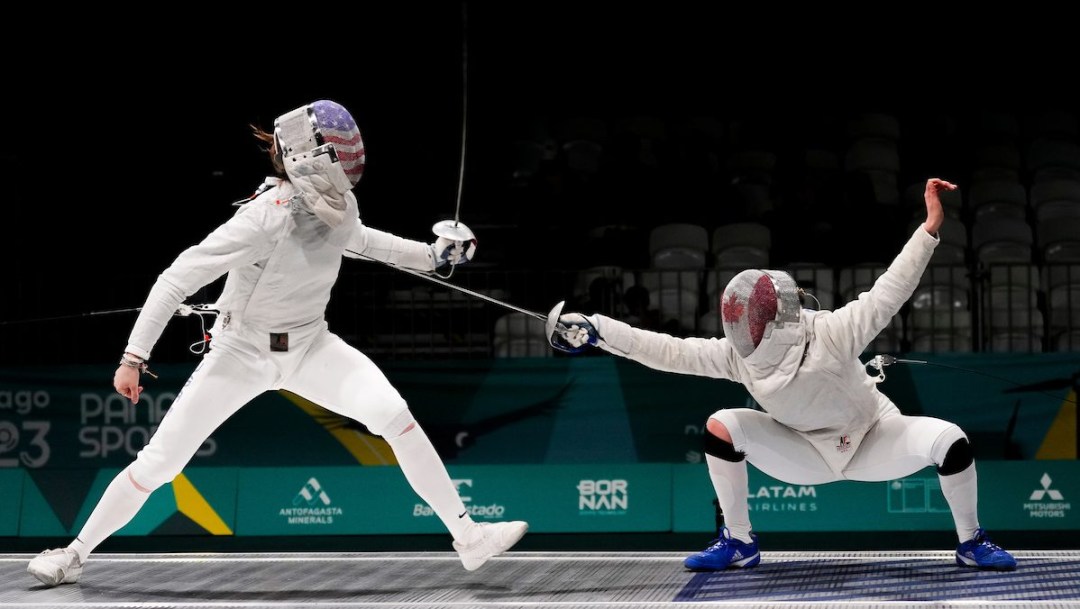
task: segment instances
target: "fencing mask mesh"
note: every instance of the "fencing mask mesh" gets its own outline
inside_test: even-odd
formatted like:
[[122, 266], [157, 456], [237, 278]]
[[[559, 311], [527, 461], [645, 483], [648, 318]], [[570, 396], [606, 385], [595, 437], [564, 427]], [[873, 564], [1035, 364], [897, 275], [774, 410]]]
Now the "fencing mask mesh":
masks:
[[313, 103], [312, 107], [317, 121], [317, 127], [326, 143], [333, 144], [339, 161], [346, 175], [355, 187], [362, 175], [365, 164], [365, 152], [360, 133], [355, 121], [349, 112], [341, 105], [329, 100], [320, 100]]
[[791, 276], [781, 271], [752, 269], [741, 272], [731, 279], [723, 293], [721, 305], [721, 316], [724, 333], [739, 355], [745, 358], [754, 352], [763, 342], [768, 340], [773, 330], [790, 323], [800, 323], [800, 305], [797, 284]]
[[364, 145], [357, 124], [346, 108], [331, 100], [319, 100], [280, 116], [275, 122], [275, 135], [278, 140], [278, 149], [283, 156], [287, 156], [322, 150], [331, 150], [352, 187], [358, 183], [362, 175], [366, 161]]

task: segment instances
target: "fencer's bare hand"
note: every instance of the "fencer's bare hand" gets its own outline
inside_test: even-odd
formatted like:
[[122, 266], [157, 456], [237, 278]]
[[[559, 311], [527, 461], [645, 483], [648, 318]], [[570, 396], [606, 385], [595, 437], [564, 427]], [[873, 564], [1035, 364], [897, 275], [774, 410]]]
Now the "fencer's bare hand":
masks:
[[936, 178], [931, 178], [927, 180], [924, 196], [927, 212], [927, 218], [923, 225], [924, 229], [932, 235], [936, 235], [942, 224], [944, 217], [943, 207], [940, 198], [940, 191], [950, 191], [955, 190], [957, 186], [947, 181]]
[[141, 393], [144, 389], [139, 384], [140, 370], [129, 366], [119, 365], [114, 375], [114, 387], [118, 393], [131, 400], [132, 404], [137, 404]]

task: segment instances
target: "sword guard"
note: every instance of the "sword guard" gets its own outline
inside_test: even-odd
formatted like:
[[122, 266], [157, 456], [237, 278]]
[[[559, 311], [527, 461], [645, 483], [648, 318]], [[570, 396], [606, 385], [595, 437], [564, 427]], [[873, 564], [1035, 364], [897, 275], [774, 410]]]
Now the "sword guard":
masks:
[[444, 220], [435, 224], [432, 229], [434, 234], [439, 237], [443, 237], [455, 241], [468, 241], [475, 240], [475, 235], [472, 230], [462, 223], [454, 220]]

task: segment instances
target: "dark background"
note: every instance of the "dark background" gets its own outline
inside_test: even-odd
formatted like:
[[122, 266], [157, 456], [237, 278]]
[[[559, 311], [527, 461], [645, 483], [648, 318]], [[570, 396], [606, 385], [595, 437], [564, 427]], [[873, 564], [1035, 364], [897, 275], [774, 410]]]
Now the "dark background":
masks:
[[[0, 322], [140, 305], [156, 274], [234, 212], [229, 203], [249, 195], [268, 169], [247, 125], [271, 126], [275, 116], [318, 98], [334, 99], [350, 109], [361, 127], [369, 159], [357, 193], [365, 223], [414, 239], [432, 240], [431, 224], [454, 215], [461, 158], [464, 61], [468, 77], [467, 150], [461, 220], [469, 224], [512, 223], [520, 229], [521, 252], [547, 251], [547, 256], [508, 256], [497, 263], [506, 268], [573, 265], [586, 228], [633, 208], [642, 217], [663, 221], [698, 221], [692, 186], [670, 178], [648, 193], [599, 192], [591, 199], [528, 201], [510, 194], [508, 152], [533, 124], [579, 115], [616, 119], [643, 114], [668, 119], [704, 115], [763, 123], [781, 146], [802, 115], [876, 110], [909, 115], [974, 113], [982, 109], [1024, 110], [1075, 105], [1076, 54], [1058, 31], [1059, 16], [924, 13], [883, 4], [870, 13], [799, 9], [769, 4], [750, 6], [642, 5], [587, 3], [470, 3], [372, 3], [311, 7], [310, 26], [298, 15], [253, 14], [233, 24], [214, 11], [160, 7], [161, 13], [112, 15], [100, 7], [50, 14], [33, 6], [10, 30], [24, 29], [34, 44], [4, 37], [4, 143], [0, 165], [7, 192], [0, 221]], [[904, 232], [870, 217], [859, 219], [860, 234], [883, 230], [882, 249], [899, 248]], [[13, 349], [47, 352], [49, 348], [21, 335], [0, 345], [9, 357]], [[929, 171], [946, 178], [955, 166], [944, 148]], [[124, 338], [102, 334], [112, 326], [103, 323], [96, 337], [118, 352]]]

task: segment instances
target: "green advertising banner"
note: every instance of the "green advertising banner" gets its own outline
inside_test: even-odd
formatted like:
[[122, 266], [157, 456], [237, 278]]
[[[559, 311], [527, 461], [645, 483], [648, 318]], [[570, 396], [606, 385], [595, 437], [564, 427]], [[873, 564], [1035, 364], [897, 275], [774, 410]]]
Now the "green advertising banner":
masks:
[[[751, 520], [756, 531], [871, 530], [878, 529], [881, 522], [868, 513], [867, 506], [874, 505], [881, 494], [881, 485], [843, 481], [824, 485], [798, 485], [779, 482], [750, 466], [747, 494]], [[673, 465], [673, 532], [715, 531], [715, 495], [706, 464]]]
[[[450, 468], [451, 477], [469, 514], [477, 521], [527, 520], [533, 532], [667, 531], [671, 520], [671, 482], [669, 465], [624, 465], [552, 466], [479, 466]], [[245, 469], [240, 472], [237, 525], [237, 535], [362, 534], [399, 534], [446, 533], [446, 528], [431, 509], [411, 490], [399, 468], [299, 468]]]
[[516, 504], [520, 503], [523, 516], [530, 524], [530, 530], [537, 532], [628, 532], [669, 530], [671, 518], [671, 467], [665, 464], [641, 465], [599, 464], [591, 465], [530, 466], [507, 467], [492, 471], [499, 486]]
[[[954, 525], [949, 508], [941, 492], [939, 477], [931, 467], [906, 478], [884, 482], [860, 482], [840, 481], [822, 485], [793, 485], [777, 481], [751, 466], [748, 493], [751, 521], [757, 531], [897, 531], [952, 530]], [[1080, 497], [1080, 461], [1005, 462], [985, 461], [976, 464], [980, 483], [979, 513], [981, 525], [992, 530], [1080, 530], [1080, 515], [1071, 505], [1072, 498]], [[673, 469], [673, 532], [715, 531], [714, 491], [705, 465], [675, 465]]]
[[[594, 356], [453, 361], [393, 361], [380, 363], [446, 464], [475, 519], [528, 519], [534, 532], [710, 530], [713, 526], [713, 494], [703, 462], [702, 439], [706, 418], [720, 408], [757, 407], [740, 384], [659, 371], [597, 351]], [[439, 533], [444, 527], [405, 482], [390, 446], [360, 423], [332, 413], [298, 395], [282, 390], [261, 394], [208, 437], [179, 478], [154, 493], [141, 513], [120, 534], [277, 535], [284, 534]], [[1077, 494], [1076, 356], [1068, 353], [1039, 354], [931, 354], [889, 367], [880, 388], [907, 414], [936, 416], [956, 423], [970, 436], [979, 466], [982, 520], [987, 527], [1024, 530], [1080, 528], [1070, 502]], [[109, 386], [113, 366], [35, 367], [0, 369], [0, 529], [25, 536], [59, 536], [75, 534], [115, 473], [131, 462], [156, 430], [195, 364], [158, 364], [137, 406], [120, 396]], [[749, 502], [756, 527], [781, 531], [949, 529], [953, 525], [935, 473], [929, 469], [902, 480], [874, 484], [841, 482], [816, 486], [785, 485], [753, 472]]]
[[[254, 468], [191, 468], [153, 493], [135, 519], [119, 531], [119, 535], [246, 535], [442, 534], [447, 532], [435, 513], [412, 491], [398, 467], [372, 468], [350, 467]], [[587, 464], [563, 465], [454, 466], [448, 470], [467, 510], [475, 521], [527, 520], [536, 533], [615, 532], [714, 532], [715, 520], [714, 493], [705, 464]], [[773, 480], [751, 466], [747, 493], [752, 522], [757, 531], [899, 531], [952, 530], [953, 522], [935, 470], [929, 467], [907, 478], [875, 483], [842, 481], [819, 485], [794, 485]], [[979, 462], [981, 525], [993, 530], [1078, 530], [1080, 519], [1071, 501], [1080, 495], [1080, 463], [1073, 461], [990, 462]], [[118, 469], [70, 471], [68, 476], [0, 469], [1, 536], [75, 536]], [[81, 481], [81, 486], [66, 484], [67, 479]]]
[[[397, 468], [321, 467], [264, 469], [246, 468], [239, 475], [237, 535], [288, 535], [400, 533], [407, 514], [420, 499], [410, 489], [401, 471]], [[437, 522], [419, 520], [410, 532], [434, 533], [438, 531]]]
[[16, 469], [0, 470], [0, 536], [14, 536], [18, 534], [22, 499], [23, 495], [24, 471]]
[[[656, 371], [629, 360], [598, 352], [596, 356], [455, 361], [393, 361], [380, 364], [432, 441], [443, 460], [452, 465], [620, 463], [696, 463], [702, 461], [701, 436], [708, 416], [719, 409], [756, 406], [741, 385], [721, 380]], [[1075, 459], [1077, 358], [1071, 353], [1041, 354], [934, 354], [915, 360], [927, 363], [892, 365], [879, 388], [907, 414], [936, 416], [955, 423], [965, 430], [979, 459]], [[32, 470], [122, 468], [128, 464], [152, 435], [194, 367], [193, 363], [155, 365], [159, 379], [148, 379], [139, 404], [134, 405], [111, 389], [112, 366], [0, 369], [0, 467]], [[356, 421], [339, 416], [287, 390], [263, 393], [228, 420], [205, 441], [191, 461], [191, 467], [394, 465], [396, 461], [387, 443]]]
[[[235, 530], [237, 482], [237, 471], [231, 468], [189, 468], [169, 483], [154, 491], [132, 521], [118, 531], [116, 535], [232, 535]], [[36, 471], [29, 474], [25, 483], [18, 536], [75, 536], [84, 524], [106, 488], [121, 470], [109, 469], [98, 470], [75, 470], [64, 472]]]
[[1080, 503], [1074, 508], [1071, 503], [1080, 499], [1080, 461], [1038, 461], [1034, 462], [991, 462], [979, 464], [980, 494], [980, 516], [987, 527], [1016, 530], [1053, 530], [1080, 529]]

